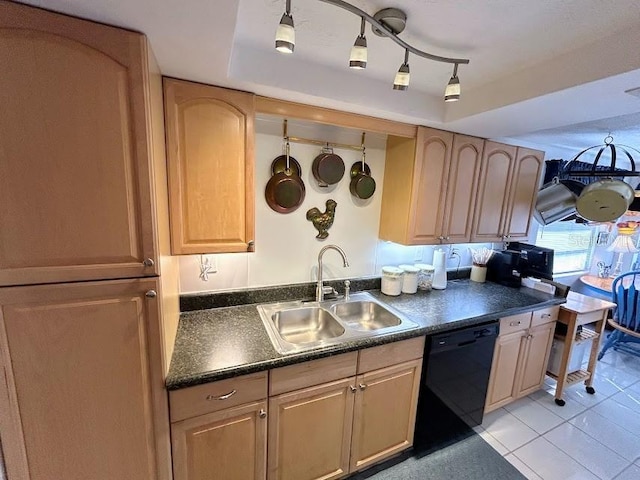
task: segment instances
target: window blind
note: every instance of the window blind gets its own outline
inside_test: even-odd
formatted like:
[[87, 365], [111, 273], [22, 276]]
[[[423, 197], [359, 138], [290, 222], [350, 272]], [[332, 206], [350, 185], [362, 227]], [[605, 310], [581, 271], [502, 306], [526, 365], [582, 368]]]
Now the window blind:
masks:
[[547, 226], [541, 226], [538, 231], [535, 244], [544, 247], [554, 249], [554, 260], [553, 275], [559, 274], [576, 272], [588, 270], [592, 257], [594, 245], [594, 237], [596, 228], [581, 224], [577, 224], [573, 222], [557, 222]]

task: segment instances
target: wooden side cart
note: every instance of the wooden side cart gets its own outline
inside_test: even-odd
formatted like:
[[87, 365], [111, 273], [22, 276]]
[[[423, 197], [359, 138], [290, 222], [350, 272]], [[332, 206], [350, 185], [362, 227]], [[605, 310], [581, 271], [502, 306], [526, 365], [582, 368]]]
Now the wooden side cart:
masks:
[[[609, 309], [614, 308], [615, 303], [598, 299], [570, 291], [567, 297], [567, 302], [561, 306], [557, 322], [567, 325], [567, 331], [565, 336], [556, 334], [556, 338], [564, 339], [564, 347], [558, 374], [546, 373], [557, 382], [555, 396], [555, 403], [560, 406], [565, 406], [565, 401], [562, 397], [565, 387], [579, 382], [584, 381], [587, 393], [594, 394], [593, 381], [595, 374], [596, 364], [599, 347], [599, 339], [603, 332]], [[574, 345], [591, 340], [592, 341], [588, 365], [586, 370], [581, 368], [576, 371], [567, 371]]]

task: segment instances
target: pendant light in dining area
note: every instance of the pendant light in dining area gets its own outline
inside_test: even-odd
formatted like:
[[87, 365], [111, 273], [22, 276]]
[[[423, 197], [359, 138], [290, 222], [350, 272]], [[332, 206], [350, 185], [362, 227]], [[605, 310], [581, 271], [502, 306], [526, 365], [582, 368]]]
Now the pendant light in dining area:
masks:
[[[405, 29], [407, 16], [404, 12], [396, 8], [385, 8], [371, 15], [359, 8], [343, 0], [318, 0], [340, 8], [360, 17], [361, 21], [360, 32], [351, 48], [349, 60], [349, 68], [356, 70], [366, 69], [368, 58], [367, 40], [364, 33], [366, 23], [370, 24], [374, 33], [379, 36], [389, 38], [405, 50], [405, 58], [394, 78], [393, 89], [403, 91], [408, 89], [410, 77], [408, 59], [409, 51], [415, 55], [432, 61], [451, 64], [454, 66], [453, 74], [445, 90], [444, 102], [453, 102], [459, 100], [461, 91], [459, 79], [457, 75], [458, 66], [462, 64], [469, 64], [469, 59], [444, 57], [426, 52], [416, 48], [397, 36]], [[295, 45], [295, 32], [293, 18], [291, 12], [291, 0], [286, 0], [285, 12], [282, 16], [276, 34], [275, 48], [280, 52], [289, 54], [293, 53]]]

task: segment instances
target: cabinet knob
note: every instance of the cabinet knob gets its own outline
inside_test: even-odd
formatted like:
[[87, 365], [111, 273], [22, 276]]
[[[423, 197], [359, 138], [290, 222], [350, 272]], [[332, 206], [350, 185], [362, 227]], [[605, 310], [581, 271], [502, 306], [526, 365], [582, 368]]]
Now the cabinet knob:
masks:
[[155, 265], [155, 264], [154, 260], [150, 258], [146, 258], [143, 262], [143, 266], [147, 267], [151, 267]]
[[247, 242], [247, 251], [250, 252], [254, 252], [255, 250], [255, 241], [253, 240], [251, 240]]
[[262, 409], [261, 409], [259, 413], [259, 417], [263, 419], [267, 417], [267, 413], [266, 410]]
[[363, 383], [359, 384], [359, 385], [360, 390], [364, 390], [368, 387], [367, 386], [366, 384], [361, 384]]
[[145, 295], [146, 297], [151, 298], [155, 298], [157, 296], [157, 292], [154, 290], [150, 290], [145, 293]]
[[350, 385], [350, 389], [352, 393], [355, 393], [357, 390], [358, 389], [354, 386]]

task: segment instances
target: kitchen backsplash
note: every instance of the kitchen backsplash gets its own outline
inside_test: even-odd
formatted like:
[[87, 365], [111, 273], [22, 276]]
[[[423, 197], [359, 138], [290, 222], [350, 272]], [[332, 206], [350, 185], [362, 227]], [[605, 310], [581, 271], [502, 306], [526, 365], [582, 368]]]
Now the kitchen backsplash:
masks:
[[[265, 186], [271, 175], [270, 166], [273, 159], [282, 153], [282, 120], [264, 117], [256, 121], [256, 166], [255, 170], [256, 248], [254, 253], [180, 256], [180, 281], [182, 293], [204, 292], [316, 281], [318, 252], [324, 245], [337, 244], [347, 253], [350, 266], [344, 269], [339, 254], [329, 251], [323, 257], [324, 278], [331, 279], [377, 275], [383, 265], [397, 265], [403, 263], [431, 263], [435, 246], [409, 247], [378, 240], [378, 233], [385, 159], [385, 136], [368, 134], [366, 140], [366, 161], [378, 186], [373, 197], [365, 201], [352, 196], [349, 190], [349, 170], [354, 162], [362, 159], [358, 151], [346, 149], [334, 149], [343, 159], [347, 170], [341, 182], [329, 187], [319, 187], [311, 172], [312, 161], [322, 150], [317, 146], [295, 143], [291, 144], [291, 154], [302, 166], [306, 197], [299, 209], [289, 214], [279, 214], [270, 209], [264, 199]], [[289, 121], [289, 135], [347, 144], [360, 144], [360, 132], [329, 126]], [[335, 221], [326, 240], [320, 241], [315, 238], [317, 232], [306, 218], [306, 211], [314, 206], [325, 211], [325, 202], [330, 198], [337, 202]], [[455, 248], [459, 255], [448, 259], [448, 269], [471, 265], [471, 260], [468, 245], [444, 246], [448, 249]], [[206, 282], [201, 276], [201, 261], [209, 271]]]

